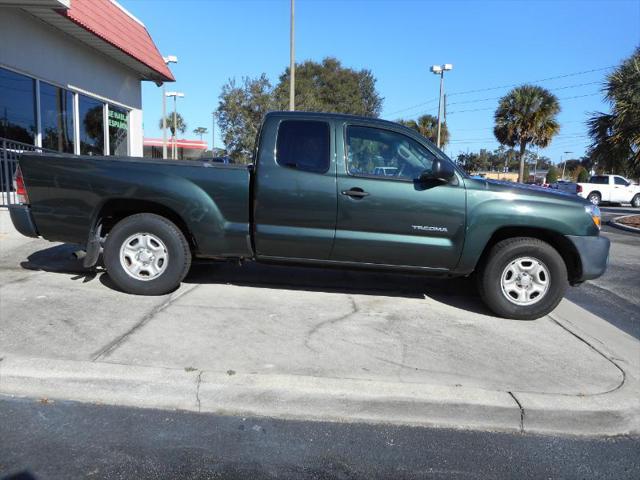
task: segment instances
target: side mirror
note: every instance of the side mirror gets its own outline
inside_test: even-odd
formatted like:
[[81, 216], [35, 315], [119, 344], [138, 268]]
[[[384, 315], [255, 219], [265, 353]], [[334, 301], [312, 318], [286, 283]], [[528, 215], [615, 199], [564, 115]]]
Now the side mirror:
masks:
[[434, 159], [432, 165], [432, 169], [424, 171], [420, 176], [420, 181], [422, 182], [439, 181], [444, 183], [448, 183], [452, 179], [454, 175], [454, 171], [453, 167], [449, 162], [442, 160], [438, 159]]

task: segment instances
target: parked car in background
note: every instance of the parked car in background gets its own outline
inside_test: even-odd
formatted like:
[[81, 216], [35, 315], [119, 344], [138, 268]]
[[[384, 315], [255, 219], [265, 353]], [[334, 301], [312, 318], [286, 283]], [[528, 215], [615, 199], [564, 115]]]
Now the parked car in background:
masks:
[[232, 158], [228, 156], [220, 156], [218, 157], [203, 157], [199, 159], [199, 160], [207, 162], [219, 163], [224, 164], [233, 164], [234, 162]]
[[426, 138], [399, 124], [372, 118], [304, 112], [271, 112], [265, 117], [252, 165], [227, 165], [216, 162], [159, 160], [137, 158], [58, 155], [25, 155], [20, 158], [16, 182], [20, 204], [10, 206], [11, 218], [19, 233], [48, 240], [82, 244], [86, 250], [84, 267], [95, 265], [101, 252], [109, 276], [122, 291], [145, 295], [165, 294], [177, 288], [187, 273], [193, 257], [223, 260], [412, 272], [443, 277], [468, 276], [476, 271], [480, 296], [496, 314], [510, 318], [533, 319], [547, 314], [559, 304], [568, 286], [601, 276], [608, 265], [609, 239], [600, 235], [600, 209], [579, 197], [516, 184], [470, 178]]
[[577, 193], [577, 185], [575, 182], [560, 180], [559, 181], [551, 185], [551, 188], [567, 193], [571, 193], [573, 194]]
[[588, 199], [592, 204], [597, 205], [603, 202], [616, 203], [628, 203], [636, 208], [640, 208], [640, 186], [621, 176], [617, 175], [596, 175], [591, 177], [588, 183], [577, 183], [577, 194], [582, 197]]

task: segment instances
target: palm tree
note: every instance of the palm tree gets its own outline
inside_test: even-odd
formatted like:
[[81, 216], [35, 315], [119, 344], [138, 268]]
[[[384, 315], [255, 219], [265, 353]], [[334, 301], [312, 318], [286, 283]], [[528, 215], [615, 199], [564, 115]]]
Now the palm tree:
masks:
[[590, 150], [591, 157], [599, 166], [611, 171], [621, 171], [640, 177], [640, 46], [635, 52], [607, 77], [607, 82], [604, 89], [605, 99], [612, 107], [611, 113], [597, 113], [588, 121], [589, 133], [593, 140]]
[[204, 127], [197, 127], [197, 128], [193, 130], [193, 132], [194, 134], [199, 136], [201, 141], [202, 141], [203, 135], [207, 134], [208, 133], [208, 129]]
[[[173, 138], [178, 130], [182, 135], [186, 131], [187, 125], [184, 119], [180, 113], [175, 113], [176, 119], [176, 124], [174, 127], [174, 122], [173, 120], [174, 114], [172, 113], [166, 116], [166, 125], [170, 130]], [[162, 117], [159, 122], [159, 129], [163, 127]]]
[[556, 118], [561, 109], [557, 97], [547, 90], [541, 87], [533, 85], [523, 85], [515, 88], [501, 98], [494, 116], [495, 123], [494, 134], [499, 143], [512, 147], [519, 146], [519, 172], [518, 181], [523, 183], [525, 170], [525, 154], [528, 144], [543, 148], [549, 145], [553, 137], [559, 132], [560, 126]]
[[[437, 117], [427, 114], [420, 116], [417, 120], [397, 120], [397, 122], [416, 131], [436, 144], [437, 136]], [[446, 123], [441, 123], [441, 148], [449, 142], [449, 132]]]

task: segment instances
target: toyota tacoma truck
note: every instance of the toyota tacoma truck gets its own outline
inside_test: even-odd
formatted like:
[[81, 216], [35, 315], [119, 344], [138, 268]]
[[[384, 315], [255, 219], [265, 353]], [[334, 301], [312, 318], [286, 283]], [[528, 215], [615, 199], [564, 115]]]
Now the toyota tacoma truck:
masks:
[[241, 165], [206, 162], [25, 153], [19, 160], [15, 186], [22, 202], [9, 208], [16, 229], [26, 236], [79, 244], [86, 250], [84, 267], [94, 267], [102, 252], [105, 269], [117, 287], [130, 294], [161, 295], [176, 289], [187, 274], [193, 258], [384, 270], [450, 277], [475, 275], [482, 300], [497, 315], [517, 319], [535, 319], [555, 309], [568, 287], [602, 275], [608, 262], [609, 240], [599, 235], [601, 218], [598, 207], [577, 196], [551, 192], [539, 188], [470, 178], [427, 139], [410, 129], [389, 121], [344, 115], [297, 112], [273, 112], [266, 115], [258, 136], [252, 165]]
[[588, 199], [593, 205], [598, 205], [602, 202], [617, 203], [629, 203], [633, 207], [640, 208], [640, 186], [621, 176], [617, 175], [596, 175], [591, 177], [588, 183], [578, 183], [576, 186], [576, 193], [583, 198]]

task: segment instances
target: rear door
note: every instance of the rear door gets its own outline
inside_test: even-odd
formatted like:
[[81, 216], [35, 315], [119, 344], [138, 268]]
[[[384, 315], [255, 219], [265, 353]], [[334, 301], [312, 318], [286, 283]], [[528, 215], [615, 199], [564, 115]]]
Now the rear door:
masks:
[[261, 257], [328, 260], [335, 235], [336, 207], [335, 141], [331, 122], [324, 117], [284, 116], [272, 115], [267, 117], [262, 130], [256, 175], [254, 197], [254, 238], [256, 254]]
[[332, 260], [386, 265], [451, 269], [457, 264], [464, 241], [466, 194], [461, 177], [448, 184], [424, 185], [416, 180], [422, 172], [431, 168], [435, 154], [416, 140], [398, 131], [371, 125], [347, 124], [344, 128], [344, 152], [338, 150], [339, 165], [337, 170], [338, 202], [337, 228]]

